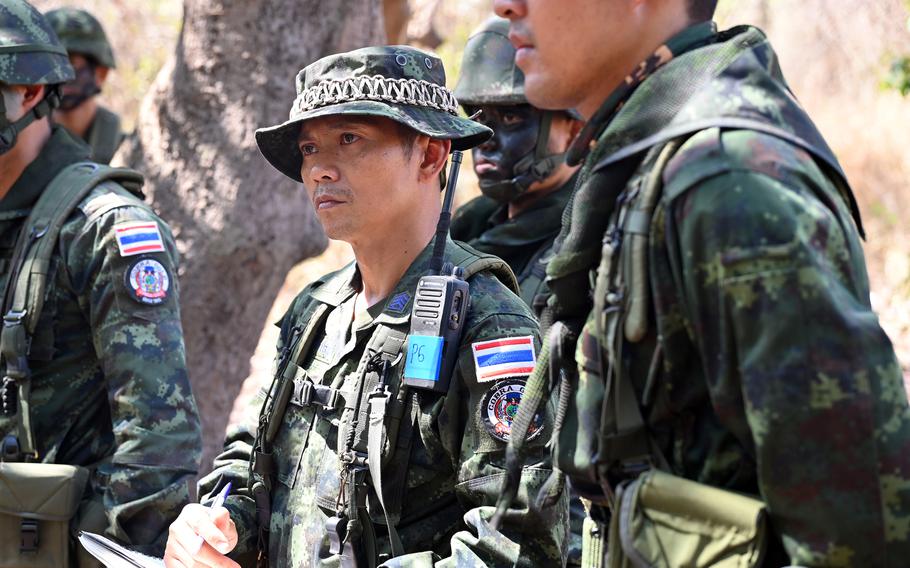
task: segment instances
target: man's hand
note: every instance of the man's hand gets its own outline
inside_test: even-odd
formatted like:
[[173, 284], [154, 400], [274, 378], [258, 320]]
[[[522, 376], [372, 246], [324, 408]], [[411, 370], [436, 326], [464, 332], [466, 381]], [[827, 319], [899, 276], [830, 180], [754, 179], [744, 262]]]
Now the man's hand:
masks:
[[238, 538], [236, 528], [226, 508], [220, 507], [211, 509], [198, 504], [190, 504], [185, 506], [178, 518], [170, 526], [164, 560], [166, 568], [187, 568], [202, 567], [225, 568], [240, 568], [240, 565], [224, 556], [236, 546]]

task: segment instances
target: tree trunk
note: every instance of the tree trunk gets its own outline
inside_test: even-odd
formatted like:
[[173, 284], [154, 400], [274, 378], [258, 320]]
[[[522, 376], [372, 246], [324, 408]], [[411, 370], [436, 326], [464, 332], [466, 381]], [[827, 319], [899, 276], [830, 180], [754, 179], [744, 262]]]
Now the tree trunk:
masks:
[[273, 170], [260, 155], [254, 142], [254, 129], [286, 120], [294, 95], [294, 77], [301, 68], [324, 55], [384, 42], [381, 0], [185, 0], [184, 22], [175, 54], [162, 71], [142, 104], [136, 137], [123, 148], [118, 158], [146, 174], [145, 190], [154, 206], [174, 230], [181, 256], [180, 288], [189, 370], [204, 429], [203, 472], [210, 470], [212, 458], [221, 446], [231, 405], [250, 369], [250, 360], [269, 309], [290, 268], [300, 260], [320, 253], [328, 244], [302, 187]]

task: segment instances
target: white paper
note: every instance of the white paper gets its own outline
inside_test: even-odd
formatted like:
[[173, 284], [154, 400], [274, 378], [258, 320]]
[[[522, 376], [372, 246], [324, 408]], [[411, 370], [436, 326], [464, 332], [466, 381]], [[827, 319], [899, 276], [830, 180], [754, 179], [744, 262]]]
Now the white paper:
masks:
[[100, 535], [88, 532], [81, 531], [78, 538], [81, 545], [93, 556], [109, 568], [164, 568], [164, 563], [162, 559], [148, 556], [128, 549]]

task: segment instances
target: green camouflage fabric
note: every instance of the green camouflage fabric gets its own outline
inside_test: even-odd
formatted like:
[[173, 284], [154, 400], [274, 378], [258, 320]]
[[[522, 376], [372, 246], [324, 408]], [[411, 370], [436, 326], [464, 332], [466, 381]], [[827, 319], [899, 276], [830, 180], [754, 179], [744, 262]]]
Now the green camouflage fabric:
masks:
[[69, 53], [76, 53], [88, 56], [104, 67], [112, 68], [116, 67], [113, 51], [107, 36], [100, 22], [87, 11], [80, 9], [66, 7], [48, 11], [45, 15], [63, 45]]
[[[632, 379], [650, 432], [676, 475], [711, 485], [758, 496], [767, 504], [779, 550], [800, 566], [903, 566], [910, 555], [910, 411], [893, 348], [872, 310], [855, 203], [835, 158], [784, 82], [774, 51], [760, 30], [743, 26], [719, 34], [707, 23], [686, 30], [656, 51], [597, 112], [574, 148], [574, 159], [585, 159], [581, 180], [557, 241], [558, 252], [548, 266], [552, 316], [581, 332], [576, 354], [577, 389], [559, 439], [558, 466], [571, 475], [573, 487], [604, 504], [598, 481], [616, 482], [615, 455], [597, 453], [610, 441], [600, 439], [604, 370], [615, 364]], [[647, 261], [650, 327], [643, 341], [622, 341], [622, 360], [609, 360], [610, 348], [599, 324], [606, 314], [592, 313], [590, 273], [598, 265], [605, 244], [618, 245], [623, 233], [607, 229], [617, 203], [629, 198], [644, 182], [653, 161], [642, 157], [649, 150], [679, 136], [687, 139], [663, 171], [664, 192], [651, 219]], [[604, 308], [614, 309], [624, 292], [612, 290]], [[787, 564], [771, 552], [765, 565]]]
[[[472, 342], [509, 337], [532, 336], [539, 347], [536, 322], [525, 305], [488, 271], [470, 277], [470, 302], [456, 368], [447, 394], [411, 389], [418, 397], [403, 414], [412, 416], [410, 440], [410, 451], [383, 469], [385, 488], [394, 479], [403, 479], [401, 521], [396, 525], [406, 554], [384, 562], [387, 567], [462, 566], [561, 566], [564, 562], [567, 521], [567, 502], [560, 486], [551, 505], [529, 509], [528, 496], [535, 496], [552, 471], [544, 444], [551, 427], [554, 408], [547, 409], [542, 425], [545, 431], [533, 441], [522, 475], [522, 501], [497, 532], [488, 525], [501, 486], [505, 443], [491, 435], [481, 420], [484, 397], [505, 381], [478, 382], [471, 349]], [[274, 446], [277, 482], [273, 491], [269, 562], [271, 566], [339, 566], [339, 558], [330, 556], [325, 521], [334, 511], [339, 491], [339, 428], [352, 427], [353, 416], [364, 409], [350, 408], [340, 413], [291, 403], [288, 407]], [[345, 392], [345, 399], [363, 400], [354, 394], [359, 373], [353, 373], [376, 326], [382, 324], [408, 333], [412, 294], [420, 277], [428, 272], [432, 241], [413, 263], [389, 297], [355, 318], [353, 304], [360, 277], [354, 264], [320, 279], [300, 293], [280, 323], [279, 355], [286, 347], [291, 330], [308, 324], [299, 318], [321, 303], [332, 309], [297, 374]], [[256, 546], [255, 507], [247, 489], [250, 452], [263, 393], [250, 406], [249, 421], [228, 435], [224, 452], [216, 461], [216, 470], [200, 482], [199, 495], [211, 494], [228, 479], [240, 490], [226, 500], [240, 537], [237, 555]], [[447, 258], [476, 254], [463, 245], [448, 241]], [[381, 525], [376, 525], [382, 554], [391, 552]], [[400, 378], [403, 363], [392, 370]], [[382, 519], [382, 513], [374, 511], [373, 519]]]
[[515, 218], [508, 219], [508, 206], [482, 195], [475, 198], [461, 206], [452, 217], [451, 235], [454, 240], [461, 241], [484, 253], [494, 255], [504, 260], [514, 272], [519, 283], [521, 299], [532, 309], [534, 298], [539, 294], [546, 294], [544, 257], [552, 245], [561, 227], [562, 214], [572, 194], [576, 180], [575, 175], [562, 186], [541, 198]]
[[[72, 80], [75, 75], [68, 58], [67, 52], [44, 17], [32, 6], [24, 0], [0, 0], [0, 82], [11, 85], [58, 84]], [[33, 46], [27, 50], [19, 50], [22, 45]]]
[[[62, 228], [48, 281], [48, 296], [30, 348], [32, 422], [41, 462], [78, 465], [96, 468], [79, 511], [101, 508], [107, 516], [107, 535], [146, 553], [162, 555], [168, 527], [189, 499], [188, 483], [196, 473], [201, 447], [200, 425], [187, 374], [176, 283], [177, 253], [170, 230], [148, 207], [117, 184], [107, 182], [92, 190]], [[9, 276], [9, 264], [19, 230], [41, 192], [64, 166], [87, 159], [88, 148], [57, 126], [50, 140], [0, 203], [0, 285], [4, 286]], [[145, 305], [135, 300], [126, 284], [127, 271], [137, 259], [153, 259], [165, 267], [171, 278], [170, 294], [161, 305]], [[115, 237], [114, 226], [131, 220], [158, 224], [167, 251], [122, 258]], [[16, 433], [16, 418], [0, 415], [0, 435]]]
[[395, 121], [431, 138], [452, 140], [453, 150], [465, 150], [483, 142], [492, 134], [488, 127], [457, 115], [458, 103], [445, 87], [446, 79], [442, 61], [436, 55], [408, 46], [375, 46], [325, 57], [309, 65], [299, 72], [296, 79], [297, 97], [290, 112], [289, 120], [280, 125], [256, 130], [256, 141], [263, 156], [277, 169], [300, 183], [302, 158], [297, 141], [302, 121], [318, 117], [345, 114], [384, 117]]
[[524, 91], [524, 75], [514, 62], [515, 50], [508, 38], [509, 21], [505, 19], [494, 17], [489, 19], [476, 29], [467, 41], [462, 58], [462, 70], [454, 92], [459, 104], [477, 106], [485, 105], [528, 104]]
[[97, 109], [95, 117], [85, 135], [85, 142], [92, 148], [91, 161], [108, 165], [125, 138], [125, 134], [121, 129], [121, 119], [117, 114], [99, 105]]

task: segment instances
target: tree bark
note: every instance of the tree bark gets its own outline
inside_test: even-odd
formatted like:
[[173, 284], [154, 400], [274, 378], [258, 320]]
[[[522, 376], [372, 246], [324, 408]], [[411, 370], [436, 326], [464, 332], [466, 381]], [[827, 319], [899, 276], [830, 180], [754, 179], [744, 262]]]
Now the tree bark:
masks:
[[381, 0], [185, 0], [183, 28], [173, 57], [160, 73], [142, 105], [136, 136], [125, 145], [117, 159], [145, 173], [147, 197], [175, 232], [181, 256], [180, 291], [189, 370], [203, 424], [205, 442], [201, 470], [206, 472], [221, 445], [231, 405], [250, 369], [250, 361], [268, 311], [290, 268], [300, 260], [320, 253], [328, 244], [302, 187], [273, 170], [260, 155], [254, 142], [254, 129], [286, 120], [294, 95], [294, 79], [299, 69], [325, 55], [384, 42]]

